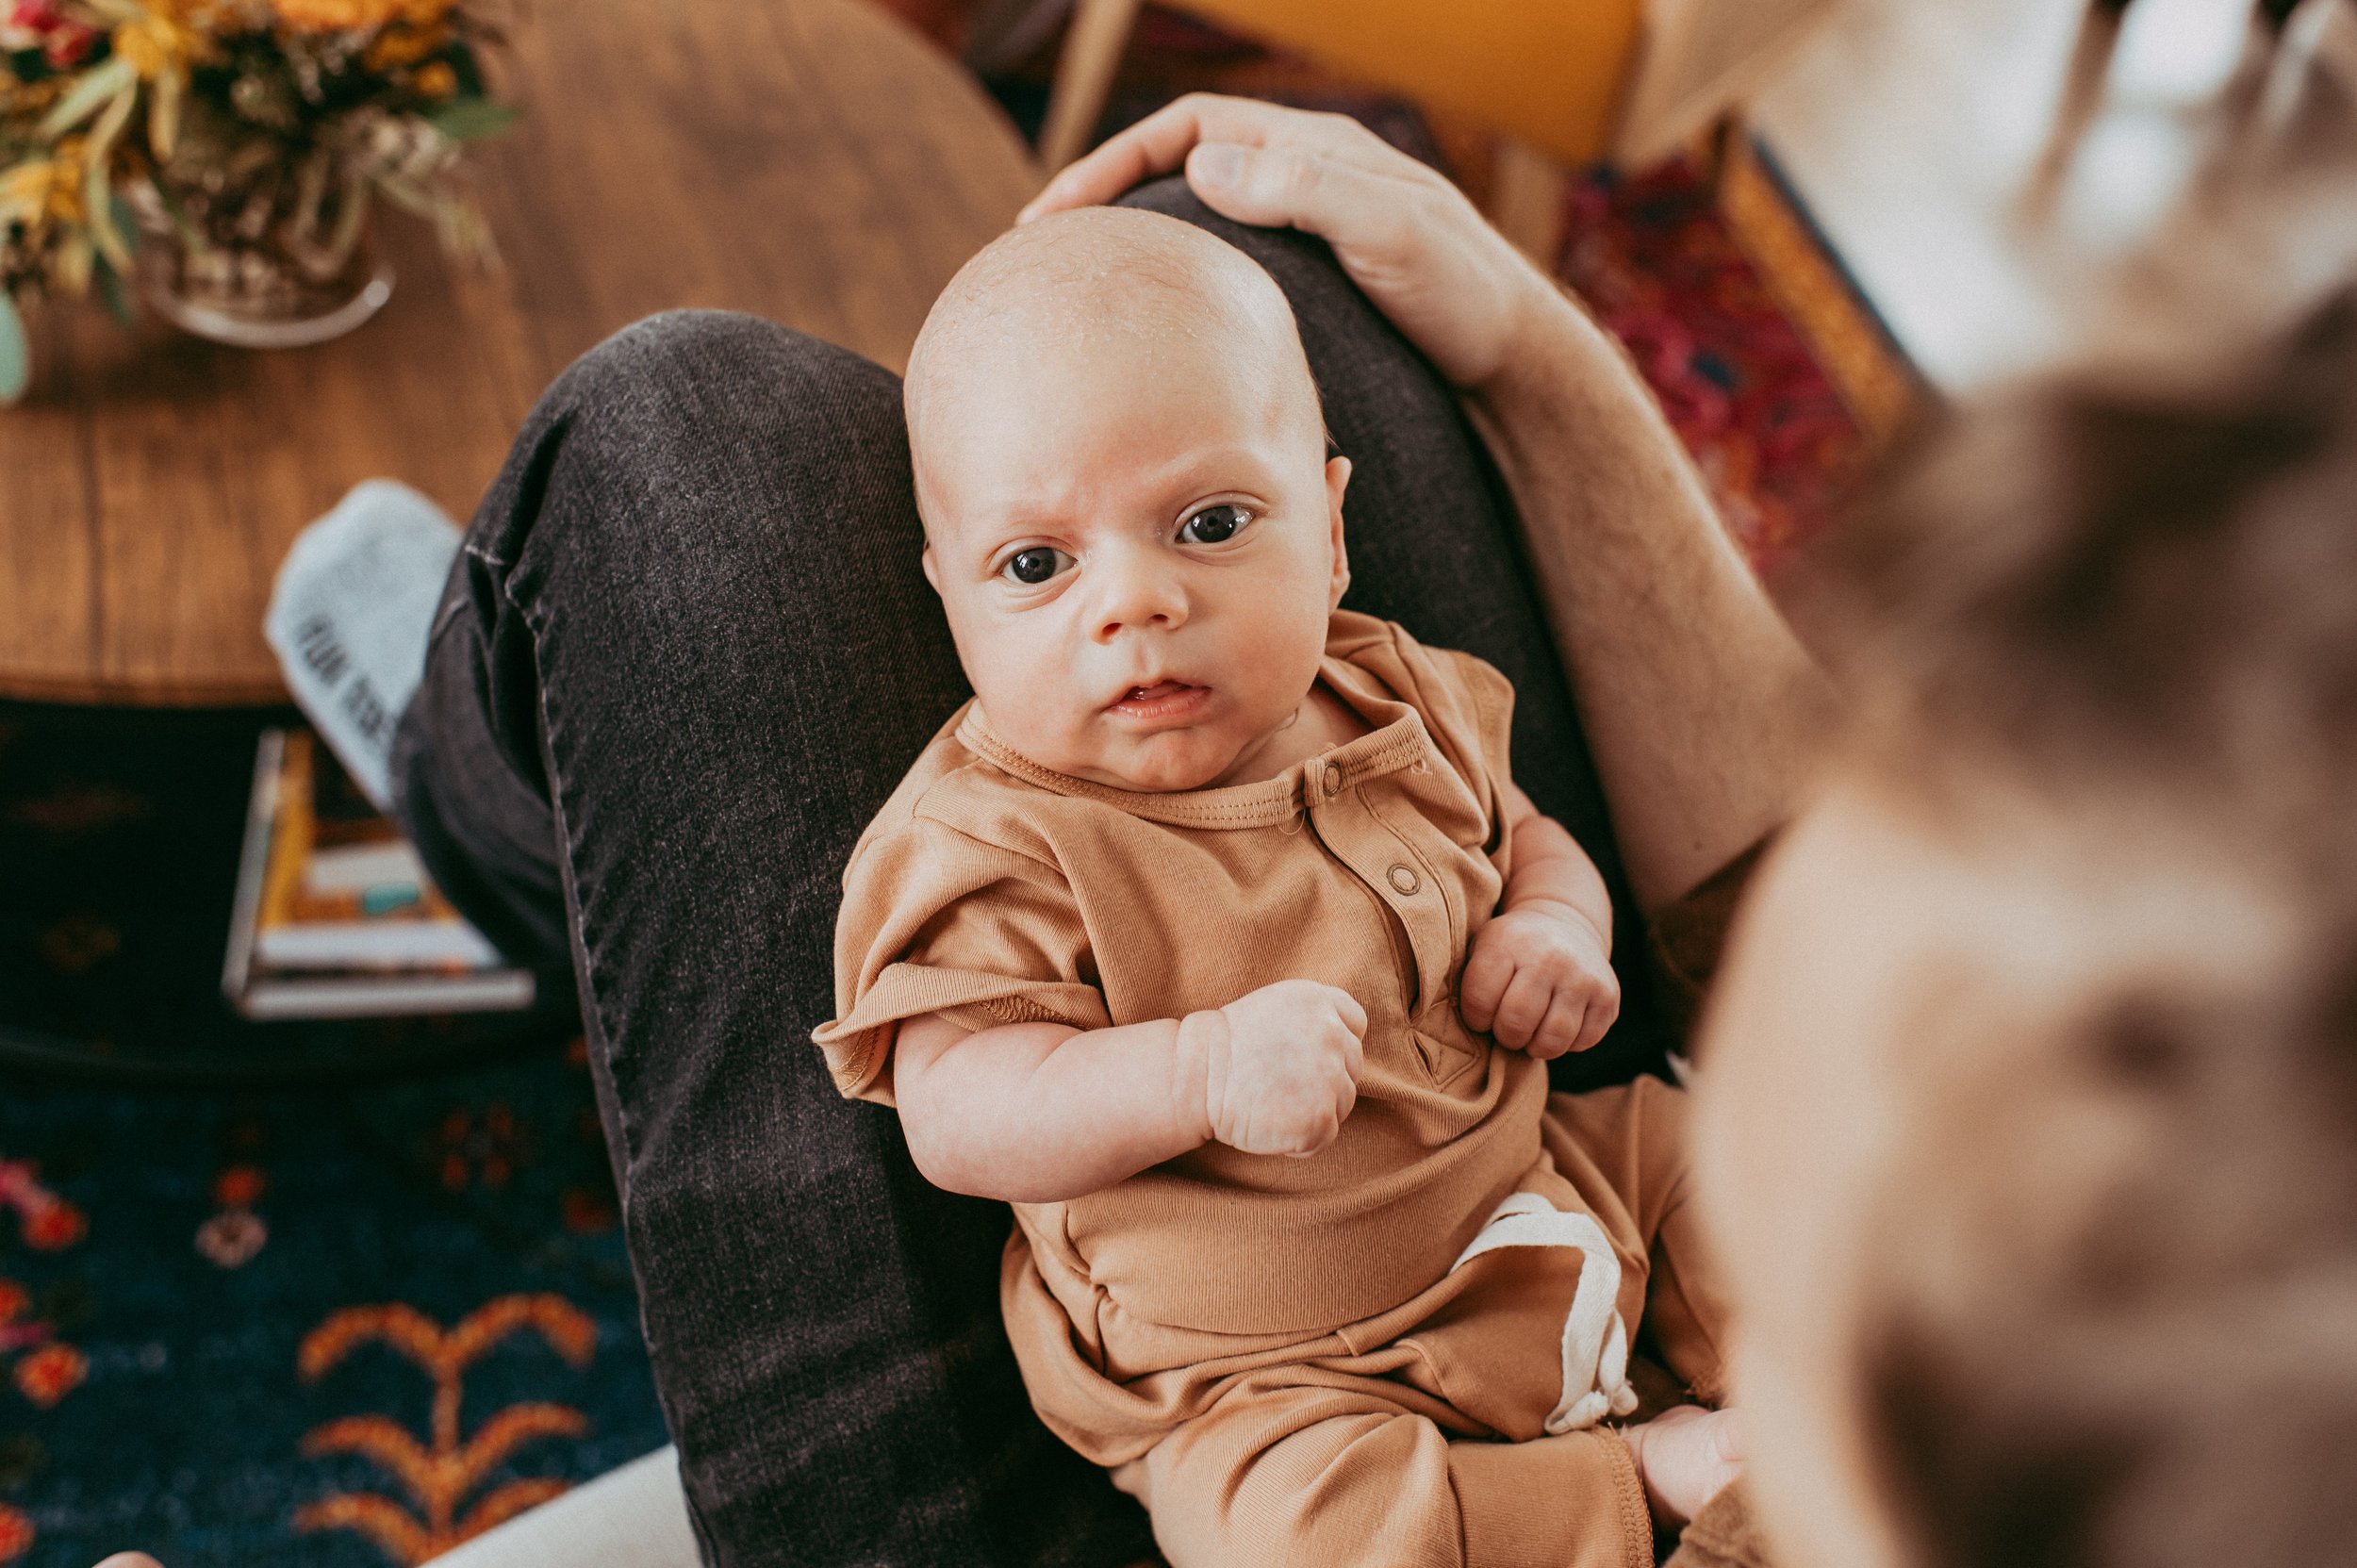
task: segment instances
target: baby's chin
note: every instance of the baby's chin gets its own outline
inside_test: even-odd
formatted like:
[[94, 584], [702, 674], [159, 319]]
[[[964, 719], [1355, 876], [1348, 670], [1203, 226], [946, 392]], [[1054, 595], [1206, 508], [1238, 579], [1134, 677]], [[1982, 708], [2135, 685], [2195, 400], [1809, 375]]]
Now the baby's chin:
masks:
[[1136, 793], [1173, 793], [1204, 788], [1216, 783], [1233, 760], [1233, 751], [1203, 761], [1187, 755], [1178, 748], [1146, 750], [1163, 754], [1080, 759], [1058, 771]]
[[1032, 760], [1060, 773], [1118, 789], [1139, 793], [1170, 793], [1198, 789], [1216, 784], [1241, 753], [1241, 746], [1202, 729], [1168, 730], [1146, 736], [1121, 737], [1109, 744], [1058, 745], [1050, 737], [1039, 737], [1030, 745], [1001, 731], [1001, 737]]

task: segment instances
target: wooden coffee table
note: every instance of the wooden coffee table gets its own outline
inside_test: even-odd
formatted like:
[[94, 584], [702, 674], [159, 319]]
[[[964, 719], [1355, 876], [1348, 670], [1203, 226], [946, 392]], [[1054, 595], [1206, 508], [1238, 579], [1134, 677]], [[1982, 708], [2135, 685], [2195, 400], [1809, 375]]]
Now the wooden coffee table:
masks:
[[346, 339], [310, 349], [253, 353], [195, 342], [148, 320], [127, 334], [91, 306], [45, 306], [35, 323], [36, 383], [25, 404], [0, 412], [0, 697], [178, 706], [283, 701], [286, 693], [258, 629], [272, 575], [294, 533], [361, 478], [386, 474], [418, 487], [463, 521], [488, 483], [536, 396], [569, 360], [633, 319], [673, 306], [755, 311], [899, 367], [932, 298], [961, 262], [1005, 226], [1040, 181], [1014, 130], [959, 66], [865, 0], [570, 0], [526, 8], [492, 72], [526, 116], [506, 137], [479, 148], [479, 188], [504, 265], [481, 275], [445, 262], [424, 224], [389, 215], [377, 231], [400, 275], [391, 304]]

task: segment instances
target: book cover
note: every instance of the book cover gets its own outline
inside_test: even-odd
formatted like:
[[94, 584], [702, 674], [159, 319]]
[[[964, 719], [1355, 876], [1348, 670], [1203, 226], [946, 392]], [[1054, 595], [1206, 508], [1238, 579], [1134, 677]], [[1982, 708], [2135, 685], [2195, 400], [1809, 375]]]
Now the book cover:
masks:
[[443, 897], [394, 824], [375, 810], [310, 732], [297, 729], [266, 731], [259, 745], [223, 984], [231, 1002], [247, 1016], [263, 1019], [516, 1010], [532, 1004], [533, 977], [512, 966]]

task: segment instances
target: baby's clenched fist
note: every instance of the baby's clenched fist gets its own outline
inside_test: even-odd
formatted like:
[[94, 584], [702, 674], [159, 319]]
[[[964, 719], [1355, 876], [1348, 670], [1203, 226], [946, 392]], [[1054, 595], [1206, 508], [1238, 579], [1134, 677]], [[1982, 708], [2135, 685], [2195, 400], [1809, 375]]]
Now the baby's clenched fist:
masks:
[[1545, 1060], [1593, 1046], [1618, 1015], [1621, 987], [1609, 963], [1607, 939], [1586, 916], [1563, 904], [1535, 904], [1503, 912], [1476, 933], [1459, 982], [1459, 1012], [1468, 1029], [1490, 1032], [1498, 1044]]
[[1246, 1152], [1307, 1156], [1331, 1144], [1355, 1102], [1368, 1017], [1357, 1000], [1340, 988], [1306, 980], [1289, 980], [1261, 987], [1215, 1011], [1194, 1014], [1181, 1021], [1181, 1038], [1203, 1052], [1206, 1111], [1211, 1138]]

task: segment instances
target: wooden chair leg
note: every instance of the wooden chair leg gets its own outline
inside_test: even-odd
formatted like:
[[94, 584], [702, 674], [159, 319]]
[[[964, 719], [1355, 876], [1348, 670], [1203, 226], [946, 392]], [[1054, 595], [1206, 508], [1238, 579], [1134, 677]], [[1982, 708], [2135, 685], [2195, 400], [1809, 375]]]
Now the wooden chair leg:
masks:
[[1037, 149], [1043, 167], [1052, 174], [1086, 152], [1091, 137], [1103, 113], [1111, 86], [1143, 0], [1079, 0], [1061, 57]]
[[2052, 218], [2070, 168], [2087, 131], [2103, 105], [2104, 84], [2131, 0], [2090, 0], [2081, 19], [2066, 75], [2062, 96], [2044, 148], [2019, 200], [2019, 215], [2028, 227], [2041, 227]]
[[1486, 214], [1492, 223], [1542, 270], [1551, 274], [1560, 257], [1566, 200], [1573, 179], [1572, 172], [1555, 157], [1515, 138], [1501, 138], [1496, 147], [1491, 192]]

